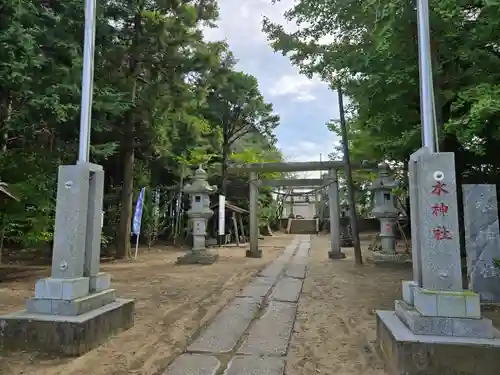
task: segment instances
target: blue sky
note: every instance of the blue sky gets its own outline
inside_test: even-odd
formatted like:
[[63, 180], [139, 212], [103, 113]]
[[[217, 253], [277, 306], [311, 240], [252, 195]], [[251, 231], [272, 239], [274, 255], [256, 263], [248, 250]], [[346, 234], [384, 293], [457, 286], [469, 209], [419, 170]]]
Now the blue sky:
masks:
[[[287, 161], [315, 161], [320, 159], [321, 153], [324, 160], [331, 151], [338, 138], [326, 128], [325, 123], [331, 118], [338, 118], [338, 105], [336, 93], [330, 91], [326, 84], [316, 79], [310, 79], [299, 74], [296, 68], [292, 66], [288, 58], [274, 52], [268, 44], [265, 34], [261, 30], [262, 18], [265, 16], [291, 29], [294, 25], [287, 25], [282, 13], [292, 6], [294, 0], [283, 0], [273, 5], [270, 0], [219, 0], [220, 16], [217, 29], [206, 30], [206, 37], [211, 40], [225, 39], [238, 60], [237, 69], [253, 75], [258, 79], [261, 91], [267, 101], [273, 103], [275, 111], [281, 116], [281, 124], [276, 131], [279, 147], [284, 154]], [[309, 173], [310, 178], [317, 173]]]

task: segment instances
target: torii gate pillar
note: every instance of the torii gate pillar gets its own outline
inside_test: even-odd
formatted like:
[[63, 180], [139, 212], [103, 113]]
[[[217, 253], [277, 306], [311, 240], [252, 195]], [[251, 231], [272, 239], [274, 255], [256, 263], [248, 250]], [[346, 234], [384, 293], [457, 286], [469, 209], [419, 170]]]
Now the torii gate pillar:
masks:
[[249, 200], [250, 222], [250, 227], [249, 232], [250, 238], [250, 247], [246, 254], [247, 257], [256, 258], [262, 258], [262, 251], [258, 247], [259, 226], [258, 225], [258, 195], [259, 197], [258, 188], [258, 177], [257, 172], [250, 172], [249, 191]]
[[347, 256], [341, 251], [340, 242], [340, 207], [339, 196], [338, 181], [337, 170], [331, 170], [327, 177], [330, 183], [328, 187], [329, 217], [330, 215], [330, 228], [331, 248], [328, 254], [329, 259], [343, 259]]

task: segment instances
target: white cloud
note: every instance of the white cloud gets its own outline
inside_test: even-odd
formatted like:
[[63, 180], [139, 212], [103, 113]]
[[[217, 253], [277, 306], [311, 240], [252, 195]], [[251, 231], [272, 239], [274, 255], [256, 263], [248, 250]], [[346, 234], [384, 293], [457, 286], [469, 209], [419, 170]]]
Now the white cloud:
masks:
[[217, 23], [220, 29], [209, 29], [205, 30], [205, 36], [210, 40], [218, 40], [227, 38], [230, 42], [240, 40], [240, 43], [249, 44], [253, 44], [266, 43], [267, 39], [266, 35], [262, 31], [262, 22], [265, 16], [272, 21], [281, 24], [288, 31], [293, 31], [298, 29], [295, 23], [290, 23], [286, 21], [283, 15], [286, 10], [290, 9], [293, 5], [293, 0], [284, 0], [272, 5], [271, 0], [219, 0], [220, 14], [220, 19]]
[[[312, 140], [298, 140], [294, 142], [278, 142], [278, 146], [282, 151], [285, 156], [286, 161], [292, 162], [324, 161], [328, 160], [328, 155], [334, 151], [334, 147], [338, 143], [338, 139], [333, 133], [331, 136], [320, 142], [316, 142]], [[310, 172], [304, 172], [298, 173], [299, 178], [319, 178], [321, 173], [320, 171], [312, 171]]]
[[301, 102], [307, 102], [316, 100], [316, 97], [312, 94], [308, 92], [304, 93], [299, 93], [299, 94], [294, 100], [294, 101]]
[[[326, 160], [333, 149], [337, 137], [326, 129], [325, 122], [336, 115], [335, 97], [324, 83], [318, 79], [310, 79], [300, 74], [287, 58], [275, 53], [269, 45], [266, 36], [262, 31], [262, 21], [265, 16], [273, 22], [281, 24], [288, 31], [295, 31], [298, 27], [293, 23], [287, 23], [283, 15], [285, 11], [292, 7], [295, 0], [282, 0], [273, 4], [271, 0], [219, 0], [220, 18], [217, 29], [204, 29], [207, 40], [226, 40], [239, 62], [237, 68], [255, 76], [259, 81], [260, 88], [267, 101], [271, 101], [281, 118], [281, 124], [277, 131], [278, 145], [288, 161], [317, 161]], [[319, 177], [319, 172], [308, 172], [299, 174], [312, 178]]]
[[315, 89], [325, 84], [318, 79], [310, 79], [297, 73], [292, 75], [284, 75], [274, 83], [269, 90], [270, 95], [275, 96], [291, 96], [298, 101], [311, 101], [316, 99], [315, 95], [311, 92]]

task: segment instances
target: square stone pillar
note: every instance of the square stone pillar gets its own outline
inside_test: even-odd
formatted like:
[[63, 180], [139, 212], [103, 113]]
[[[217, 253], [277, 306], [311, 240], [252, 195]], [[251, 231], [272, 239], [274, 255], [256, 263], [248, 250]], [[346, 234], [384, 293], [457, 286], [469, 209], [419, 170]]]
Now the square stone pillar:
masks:
[[[69, 355], [79, 355], [97, 345], [109, 335], [130, 327], [133, 323], [134, 300], [116, 298], [114, 289], [110, 289], [110, 275], [99, 272], [102, 219], [104, 172], [101, 166], [87, 163], [59, 167], [51, 277], [40, 279], [35, 283], [35, 296], [26, 301], [26, 311], [16, 312], [0, 318], [0, 342], [4, 348], [34, 349]], [[95, 331], [96, 325], [102, 328]], [[39, 328], [42, 334], [36, 334]], [[48, 329], [47, 322], [52, 324]]]
[[[479, 375], [489, 373], [500, 365], [500, 339], [490, 320], [481, 316], [479, 295], [471, 291], [463, 290], [460, 253], [457, 194], [454, 153], [432, 153], [424, 148], [412, 155], [410, 161], [410, 194], [411, 202], [414, 281], [403, 281], [403, 299], [395, 302], [395, 311], [377, 311], [377, 339], [388, 365], [396, 372], [410, 375], [456, 373], [464, 371], [468, 374]], [[469, 352], [466, 371], [459, 359]]]

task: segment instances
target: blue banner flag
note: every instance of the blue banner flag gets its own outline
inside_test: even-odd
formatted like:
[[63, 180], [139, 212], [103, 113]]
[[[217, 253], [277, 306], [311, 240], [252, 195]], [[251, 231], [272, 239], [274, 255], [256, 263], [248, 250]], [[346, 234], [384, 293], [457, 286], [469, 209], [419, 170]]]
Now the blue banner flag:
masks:
[[145, 188], [142, 188], [140, 192], [139, 196], [137, 200], [135, 211], [133, 219], [132, 233], [139, 236], [140, 232], [142, 215], [143, 204], [145, 192]]

